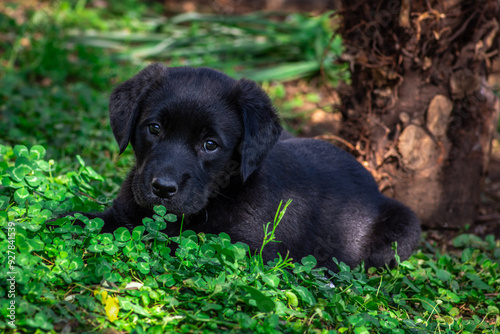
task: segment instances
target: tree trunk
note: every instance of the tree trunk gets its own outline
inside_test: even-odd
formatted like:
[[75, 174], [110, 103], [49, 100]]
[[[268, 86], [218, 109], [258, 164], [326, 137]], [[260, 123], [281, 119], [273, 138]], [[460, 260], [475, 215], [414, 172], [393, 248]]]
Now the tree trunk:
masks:
[[415, 210], [424, 226], [459, 228], [474, 221], [479, 203], [482, 180], [487, 168], [492, 136], [496, 130], [500, 104], [487, 82], [492, 61], [498, 57], [500, 5], [498, 0], [468, 1], [452, 0], [391, 0], [355, 1], [339, 0], [343, 22], [341, 29], [346, 47], [346, 57], [351, 63], [352, 85], [341, 93], [343, 122], [341, 135], [355, 144], [359, 157], [377, 178], [384, 193], [405, 203]]

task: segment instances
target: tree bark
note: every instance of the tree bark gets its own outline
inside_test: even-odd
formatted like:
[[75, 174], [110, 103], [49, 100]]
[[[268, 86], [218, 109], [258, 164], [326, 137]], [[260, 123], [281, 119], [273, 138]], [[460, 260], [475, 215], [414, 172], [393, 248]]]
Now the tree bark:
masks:
[[487, 81], [493, 59], [499, 57], [500, 4], [498, 0], [467, 1], [453, 0], [372, 0], [339, 0], [343, 22], [341, 30], [346, 48], [346, 59], [351, 63], [352, 85], [341, 92], [343, 122], [341, 135], [355, 145], [359, 158], [372, 172], [378, 180], [383, 192], [405, 203], [415, 210], [424, 226], [460, 228], [474, 221], [480, 199], [482, 180], [487, 169], [492, 137], [496, 130], [500, 108], [498, 100]]

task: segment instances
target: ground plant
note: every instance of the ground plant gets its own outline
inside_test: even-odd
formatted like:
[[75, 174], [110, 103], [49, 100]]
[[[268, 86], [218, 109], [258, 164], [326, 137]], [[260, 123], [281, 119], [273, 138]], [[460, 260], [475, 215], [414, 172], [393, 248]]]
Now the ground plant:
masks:
[[[56, 219], [63, 212], [102, 211], [115, 196], [133, 158], [129, 149], [120, 158], [107, 119], [107, 97], [115, 84], [133, 75], [148, 62], [155, 60], [174, 65], [212, 66], [235, 76], [250, 76], [263, 82], [272, 97], [283, 100], [282, 84], [273, 85], [274, 80], [305, 80], [315, 75], [330, 85], [349, 78], [344, 66], [332, 62], [342, 53], [341, 40], [333, 33], [332, 16], [250, 14], [242, 17], [221, 17], [203, 14], [187, 14], [166, 18], [154, 5], [133, 1], [107, 1], [105, 9], [80, 0], [0, 5], [0, 333], [63, 333], [80, 332], [163, 333], [500, 333], [500, 241], [491, 236], [482, 238], [463, 232], [445, 246], [427, 242], [424, 234], [418, 252], [395, 268], [351, 268], [340, 262], [338, 273], [317, 267], [315, 258], [291, 259], [285, 253], [268, 263], [262, 261], [262, 252], [250, 253], [246, 244], [232, 243], [228, 235], [197, 234], [185, 228], [177, 238], [161, 233], [167, 224], [182, 218], [171, 215], [161, 206], [155, 208], [156, 214], [131, 231], [121, 227], [113, 233], [98, 234], [104, 223], [99, 219], [90, 220], [76, 213], [69, 217]], [[266, 236], [262, 243], [262, 249], [275, 240], [274, 235], [291, 201], [276, 208], [276, 216], [261, 224]], [[75, 217], [83, 221], [85, 226], [75, 225]]]

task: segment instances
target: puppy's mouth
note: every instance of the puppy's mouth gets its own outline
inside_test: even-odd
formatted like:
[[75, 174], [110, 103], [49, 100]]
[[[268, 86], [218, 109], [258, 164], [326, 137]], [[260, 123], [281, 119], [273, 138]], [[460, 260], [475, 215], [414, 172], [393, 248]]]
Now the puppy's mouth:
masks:
[[153, 182], [149, 183], [151, 185], [146, 187], [142, 181], [138, 178], [134, 178], [133, 187], [133, 192], [135, 200], [140, 206], [147, 208], [152, 208], [157, 205], [161, 205], [165, 207], [168, 212], [178, 215], [191, 215], [200, 212], [207, 204], [208, 200], [203, 191], [189, 190], [184, 187], [181, 189], [174, 190], [173, 188], [160, 190], [158, 189], [158, 185], [154, 186]]

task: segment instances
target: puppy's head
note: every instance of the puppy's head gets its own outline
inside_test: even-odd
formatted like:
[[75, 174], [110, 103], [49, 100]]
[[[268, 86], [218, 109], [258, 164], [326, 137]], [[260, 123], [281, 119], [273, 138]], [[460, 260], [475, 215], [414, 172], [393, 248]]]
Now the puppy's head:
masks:
[[277, 140], [281, 131], [279, 121], [269, 98], [253, 81], [243, 79], [238, 81], [212, 69], [183, 67], [167, 68], [160, 64], [153, 64], [117, 87], [110, 96], [110, 123], [121, 152], [131, 143], [136, 157], [136, 165], [134, 171], [133, 190], [135, 199], [141, 206], [148, 207], [161, 204], [174, 213], [193, 214], [203, 209], [211, 196], [217, 196], [236, 176], [246, 181], [259, 167]]

